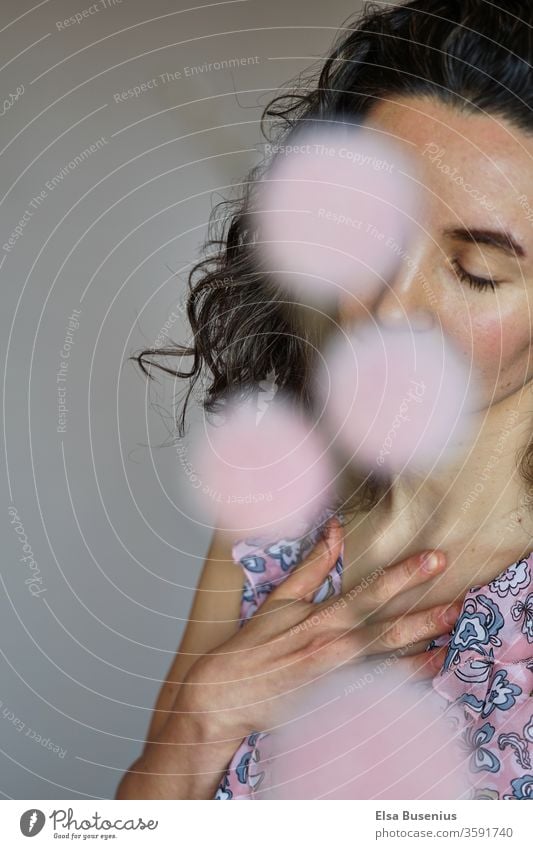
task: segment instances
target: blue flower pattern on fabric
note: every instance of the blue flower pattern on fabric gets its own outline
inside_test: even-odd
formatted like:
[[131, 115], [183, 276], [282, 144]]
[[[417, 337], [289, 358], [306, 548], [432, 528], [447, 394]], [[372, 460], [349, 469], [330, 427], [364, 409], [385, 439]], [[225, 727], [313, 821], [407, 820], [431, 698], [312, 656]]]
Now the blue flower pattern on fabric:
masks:
[[533, 774], [526, 774], [519, 778], [511, 780], [511, 784], [513, 789], [513, 793], [509, 795], [504, 795], [503, 799], [517, 799], [521, 800], [526, 799], [533, 800]]
[[[444, 665], [444, 669], [448, 669], [454, 664], [459, 663], [461, 652], [471, 649], [486, 657], [488, 653], [486, 646], [501, 646], [501, 641], [497, 636], [504, 624], [504, 619], [497, 604], [486, 596], [481, 594], [465, 602], [463, 611], [459, 618], [453, 631]], [[479, 610], [478, 606], [485, 608], [485, 610]]]
[[482, 716], [487, 717], [496, 709], [504, 711], [508, 710], [514, 706], [516, 702], [516, 696], [520, 695], [522, 690], [519, 686], [509, 682], [507, 670], [503, 669], [496, 672], [491, 682], [489, 691], [482, 709]]
[[499, 597], [504, 598], [509, 594], [516, 596], [525, 588], [529, 585], [531, 578], [530, 569], [527, 559], [521, 559], [510, 566], [492, 581], [488, 585], [491, 591], [496, 593]]
[[529, 643], [533, 643], [533, 592], [527, 596], [525, 602], [519, 601], [516, 602], [511, 609], [511, 614], [514, 620], [518, 621], [523, 618], [522, 632], [526, 637]]
[[266, 550], [269, 555], [279, 562], [282, 570], [286, 572], [299, 562], [300, 558], [301, 545], [299, 541], [282, 539], [278, 543], [268, 546]]
[[476, 729], [471, 727], [467, 727], [464, 732], [464, 742], [466, 750], [470, 757], [469, 766], [472, 772], [476, 772], [487, 771], [495, 774], [500, 768], [500, 760], [485, 746], [490, 743], [495, 733], [495, 728], [488, 721], [480, 728]]
[[223, 777], [217, 789], [216, 794], [214, 798], [216, 800], [231, 800], [233, 797], [233, 793], [229, 785], [229, 777], [227, 772]]
[[513, 750], [518, 765], [525, 768], [531, 768], [531, 759], [529, 754], [527, 741], [515, 732], [498, 735], [498, 746], [503, 752], [507, 746]]
[[255, 556], [242, 557], [242, 564], [247, 571], [257, 573], [266, 571], [266, 562], [263, 557]]

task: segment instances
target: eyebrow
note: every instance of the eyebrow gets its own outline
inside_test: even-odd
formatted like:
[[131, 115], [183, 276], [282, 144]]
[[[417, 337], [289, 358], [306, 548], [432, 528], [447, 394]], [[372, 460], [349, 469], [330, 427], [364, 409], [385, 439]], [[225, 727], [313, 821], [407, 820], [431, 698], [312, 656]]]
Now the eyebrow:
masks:
[[468, 243], [473, 243], [487, 245], [495, 248], [509, 255], [522, 257], [526, 257], [526, 252], [522, 246], [517, 242], [513, 238], [509, 233], [503, 231], [484, 229], [449, 228], [444, 231], [445, 236]]

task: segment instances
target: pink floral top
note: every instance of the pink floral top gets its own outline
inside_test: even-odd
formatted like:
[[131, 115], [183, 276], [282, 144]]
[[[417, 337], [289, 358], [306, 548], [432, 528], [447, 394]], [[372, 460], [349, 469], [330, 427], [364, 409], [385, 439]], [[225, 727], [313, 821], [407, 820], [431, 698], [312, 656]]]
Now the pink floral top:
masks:
[[[461, 727], [461, 740], [471, 777], [471, 799], [533, 799], [533, 550], [527, 557], [510, 565], [487, 585], [474, 587], [467, 593], [461, 613], [451, 634], [432, 640], [427, 647], [449, 645], [442, 669], [433, 680], [433, 687], [453, 707], [451, 716]], [[244, 568], [245, 578], [241, 606], [241, 628], [254, 613], [269, 593], [314, 546], [322, 525], [334, 511], [328, 511], [326, 516], [307, 537], [281, 540], [271, 544], [257, 539], [240, 540], [233, 545], [233, 559]], [[242, 741], [222, 778], [214, 798], [219, 800], [260, 798], [259, 789], [264, 780], [268, 766], [261, 763], [261, 742], [269, 733], [255, 731]], [[342, 551], [341, 555], [312, 600], [318, 603], [341, 593]]]

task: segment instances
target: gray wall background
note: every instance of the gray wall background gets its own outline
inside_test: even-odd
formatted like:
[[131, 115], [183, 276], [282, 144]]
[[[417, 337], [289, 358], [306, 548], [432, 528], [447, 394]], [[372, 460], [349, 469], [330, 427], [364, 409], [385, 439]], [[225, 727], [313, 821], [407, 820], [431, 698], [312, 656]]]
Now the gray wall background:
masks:
[[[1, 64], [1, 243], [2, 311], [4, 425], [2, 450], [3, 554], [0, 575], [0, 796], [17, 799], [112, 798], [122, 773], [140, 751], [156, 695], [179, 643], [211, 534], [210, 520], [192, 505], [190, 484], [173, 447], [159, 448], [172, 434], [172, 402], [177, 389], [169, 378], [149, 386], [128, 356], [156, 340], [174, 311], [179, 317], [169, 334], [180, 341], [188, 336], [182, 317], [185, 272], [198, 256], [210, 207], [262, 156], [258, 117], [269, 95], [326, 52], [338, 26], [362, 4], [348, 0], [231, 0], [209, 3], [128, 0], [100, 2], [92, 14], [89, 2], [3, 0], [0, 14]], [[185, 68], [228, 59], [258, 56], [258, 63], [187, 76]], [[116, 95], [155, 78], [159, 84], [118, 102]], [[61, 354], [74, 310], [81, 311], [69, 340], [68, 358]], [[86, 9], [81, 21], [67, 26], [59, 22]], [[62, 432], [58, 432], [59, 401], [67, 408]], [[97, 149], [74, 160], [99, 139]]]

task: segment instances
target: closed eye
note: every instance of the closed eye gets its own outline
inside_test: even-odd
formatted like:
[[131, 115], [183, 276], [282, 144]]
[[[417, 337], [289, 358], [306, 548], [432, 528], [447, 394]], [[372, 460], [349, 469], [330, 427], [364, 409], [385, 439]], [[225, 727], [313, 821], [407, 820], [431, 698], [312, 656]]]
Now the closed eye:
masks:
[[451, 263], [456, 273], [462, 282], [466, 282], [473, 288], [480, 290], [485, 290], [490, 288], [494, 291], [503, 281], [490, 278], [486, 278], [470, 274], [460, 264], [457, 258], [454, 258]]

